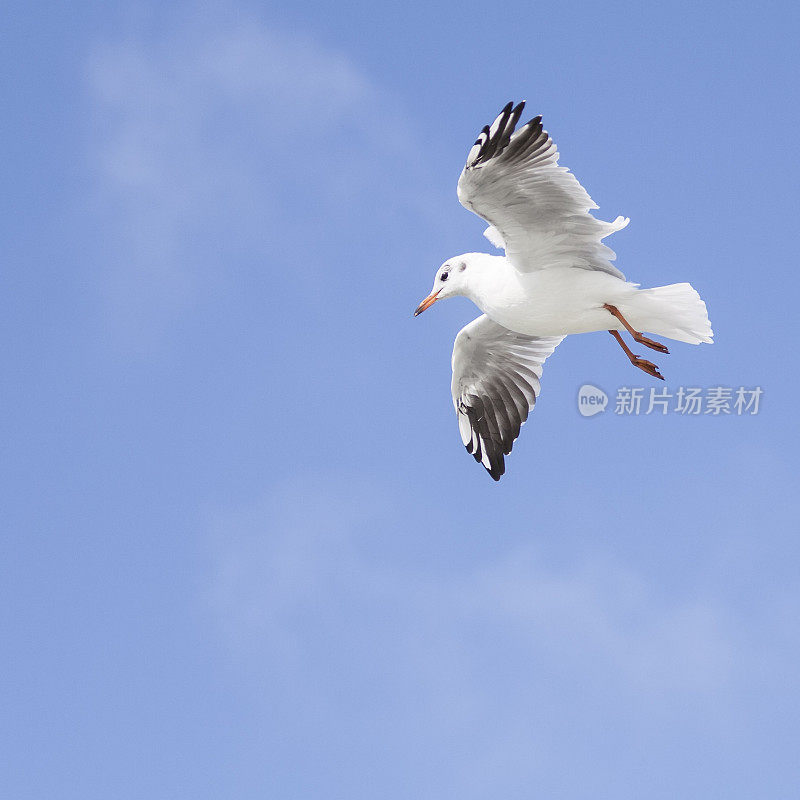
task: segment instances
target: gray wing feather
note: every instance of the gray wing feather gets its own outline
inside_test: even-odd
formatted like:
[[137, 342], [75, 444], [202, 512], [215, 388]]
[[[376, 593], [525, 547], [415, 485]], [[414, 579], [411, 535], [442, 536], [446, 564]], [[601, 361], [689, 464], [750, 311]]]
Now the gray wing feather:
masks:
[[512, 332], [483, 315], [461, 329], [455, 340], [452, 361], [453, 374], [451, 388], [462, 442], [475, 459], [485, 467], [494, 480], [499, 480], [505, 470], [504, 456], [508, 455], [539, 395], [542, 364], [564, 337], [534, 337]]
[[598, 207], [567, 167], [558, 166], [558, 152], [555, 144], [543, 127], [541, 115], [514, 131], [525, 103], [513, 107], [510, 102], [491, 126], [485, 126], [471, 150], [458, 182], [458, 196], [461, 204], [491, 224], [486, 236], [495, 244], [502, 246], [512, 264], [522, 272], [555, 267], [574, 267], [602, 271], [620, 278], [624, 275], [610, 263], [615, 259], [614, 251], [602, 244], [602, 239], [627, 225], [628, 219], [621, 217], [610, 223], [595, 219], [589, 212]]

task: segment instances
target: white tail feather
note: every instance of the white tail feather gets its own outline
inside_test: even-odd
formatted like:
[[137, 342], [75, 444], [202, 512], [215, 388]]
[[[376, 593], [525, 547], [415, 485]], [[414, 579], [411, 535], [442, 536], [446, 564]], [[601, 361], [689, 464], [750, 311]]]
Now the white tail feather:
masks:
[[694, 288], [688, 283], [679, 283], [638, 291], [635, 296], [634, 306], [628, 318], [634, 327], [651, 333], [691, 344], [713, 343], [713, 333], [708, 317], [706, 306]]

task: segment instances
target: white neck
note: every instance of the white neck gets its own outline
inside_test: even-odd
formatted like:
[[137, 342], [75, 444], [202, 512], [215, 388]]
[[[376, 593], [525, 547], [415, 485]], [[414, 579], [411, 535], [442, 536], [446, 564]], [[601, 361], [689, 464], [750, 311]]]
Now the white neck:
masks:
[[464, 294], [484, 312], [489, 313], [492, 306], [496, 304], [500, 298], [516, 287], [516, 271], [504, 256], [497, 256], [481, 253], [471, 253], [469, 257], [468, 277], [465, 283]]

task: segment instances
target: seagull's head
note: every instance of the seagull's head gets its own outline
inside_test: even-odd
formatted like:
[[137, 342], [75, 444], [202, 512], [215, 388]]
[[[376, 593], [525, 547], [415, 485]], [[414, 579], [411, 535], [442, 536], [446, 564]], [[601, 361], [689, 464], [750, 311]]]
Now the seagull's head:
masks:
[[471, 254], [465, 254], [446, 261], [437, 271], [431, 293], [423, 300], [414, 312], [414, 317], [419, 315], [437, 301], [448, 297], [464, 295], [469, 297], [469, 283], [471, 275], [475, 268]]

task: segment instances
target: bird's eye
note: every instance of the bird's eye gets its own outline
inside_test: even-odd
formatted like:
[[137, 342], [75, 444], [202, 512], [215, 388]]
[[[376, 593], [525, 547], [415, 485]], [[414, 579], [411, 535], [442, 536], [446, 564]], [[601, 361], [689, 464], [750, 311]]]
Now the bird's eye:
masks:
[[448, 275], [450, 275], [446, 272], [445, 272], [441, 274], [440, 279], [441, 281], [445, 281], [448, 279]]

